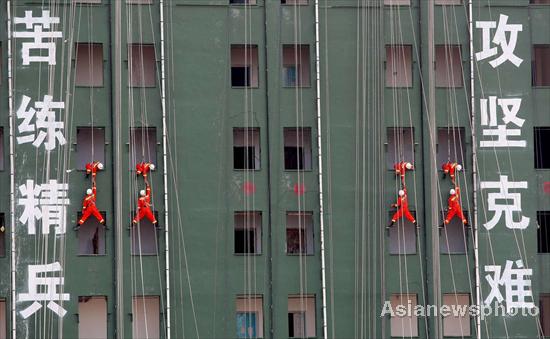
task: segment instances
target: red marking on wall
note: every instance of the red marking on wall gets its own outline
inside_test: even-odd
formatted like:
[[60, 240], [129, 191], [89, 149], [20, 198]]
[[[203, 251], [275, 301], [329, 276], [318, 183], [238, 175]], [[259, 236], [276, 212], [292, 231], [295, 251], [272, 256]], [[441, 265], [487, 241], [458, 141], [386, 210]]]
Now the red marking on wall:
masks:
[[245, 182], [243, 185], [243, 190], [246, 195], [251, 195], [255, 193], [256, 189], [256, 187], [254, 183], [249, 182]]
[[303, 195], [306, 191], [306, 189], [305, 184], [301, 183], [303, 184], [295, 184], [294, 187], [294, 193], [297, 195]]
[[545, 194], [550, 194], [550, 182], [544, 182], [543, 185], [543, 190]]

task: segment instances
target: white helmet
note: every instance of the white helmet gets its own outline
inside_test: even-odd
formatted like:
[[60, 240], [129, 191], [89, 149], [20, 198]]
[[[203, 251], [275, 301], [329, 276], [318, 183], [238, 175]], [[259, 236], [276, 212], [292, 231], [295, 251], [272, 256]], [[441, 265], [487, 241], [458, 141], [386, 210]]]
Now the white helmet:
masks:
[[459, 164], [457, 164], [456, 169], [457, 171], [461, 171], [462, 170], [462, 166]]
[[104, 169], [104, 165], [100, 162], [99, 162], [97, 167], [101, 170], [103, 170]]
[[399, 190], [398, 194], [400, 195], [398, 196], [404, 196], [405, 192], [404, 190]]
[[91, 195], [93, 191], [91, 190], [93, 189], [88, 188], [86, 192], [87, 195]]
[[149, 167], [151, 168], [149, 169], [153, 171], [154, 169], [155, 171], [155, 165], [151, 163]]
[[405, 167], [409, 170], [411, 170], [413, 167], [413, 165], [409, 162], [408, 161], [405, 165]]
[[455, 195], [456, 193], [455, 189], [451, 189], [449, 193], [451, 194], [449, 195]]
[[140, 190], [140, 196], [145, 196], [146, 194], [145, 190]]

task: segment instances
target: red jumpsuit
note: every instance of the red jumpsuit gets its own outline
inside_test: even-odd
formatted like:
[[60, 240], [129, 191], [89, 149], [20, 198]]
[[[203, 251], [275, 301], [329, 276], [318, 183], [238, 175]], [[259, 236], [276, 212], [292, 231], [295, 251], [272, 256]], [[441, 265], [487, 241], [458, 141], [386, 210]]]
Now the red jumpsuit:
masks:
[[100, 169], [99, 168], [100, 162], [98, 161], [93, 161], [95, 162], [87, 163], [85, 167], [86, 169], [86, 173], [88, 176], [91, 172], [92, 176], [92, 180], [95, 181], [95, 176], [96, 178], [97, 173]]
[[455, 188], [456, 194], [452, 195], [448, 198], [448, 210], [447, 215], [445, 219], [445, 224], [449, 224], [452, 219], [452, 218], [456, 216], [461, 219], [463, 224], [467, 224], [467, 220], [466, 219], [461, 208], [459, 199], [460, 189], [457, 187]]
[[459, 164], [455, 162], [447, 162], [442, 165], [442, 170], [443, 170], [445, 174], [449, 174], [450, 177], [453, 184], [455, 183], [455, 176], [456, 168]]
[[149, 172], [151, 169], [151, 163], [143, 162], [136, 164], [136, 171], [138, 175], [143, 175], [144, 179], [145, 177], [146, 179]]
[[146, 218], [154, 224], [158, 223], [151, 209], [151, 188], [147, 184], [145, 196], [140, 196], [138, 200], [138, 209], [136, 215], [133, 220], [133, 223], [137, 223], [144, 218]]
[[408, 205], [407, 193], [405, 189], [405, 194], [402, 196], [398, 196], [397, 203], [391, 206], [396, 207], [397, 207], [397, 210], [392, 217], [392, 224], [404, 216], [408, 220], [413, 223], [416, 223], [414, 216], [410, 213]]
[[95, 184], [92, 188], [92, 193], [87, 195], [83, 200], [82, 215], [81, 219], [78, 221], [81, 226], [92, 214], [101, 224], [105, 224], [105, 220], [99, 211], [96, 206], [96, 189]]
[[410, 164], [411, 166], [411, 170], [413, 169], [412, 164], [411, 164], [408, 162], [403, 161], [395, 164], [394, 165], [395, 174], [400, 175], [403, 186], [405, 186], [405, 175], [407, 170], [410, 170], [407, 168], [407, 164]]

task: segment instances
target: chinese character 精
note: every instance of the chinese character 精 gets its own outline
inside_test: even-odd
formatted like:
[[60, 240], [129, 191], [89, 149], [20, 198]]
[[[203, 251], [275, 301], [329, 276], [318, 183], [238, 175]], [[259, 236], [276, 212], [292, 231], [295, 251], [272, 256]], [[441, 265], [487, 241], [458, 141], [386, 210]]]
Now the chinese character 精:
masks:
[[69, 199], [67, 198], [68, 184], [57, 183], [57, 180], [51, 180], [47, 183], [40, 185], [34, 185], [34, 180], [27, 180], [25, 184], [20, 186], [19, 190], [23, 198], [18, 198], [18, 205], [24, 206], [24, 210], [19, 219], [21, 222], [27, 224], [27, 232], [32, 235], [36, 233], [36, 220], [42, 220], [42, 234], [49, 234], [51, 226], [55, 226], [55, 234], [64, 234], [66, 231], [66, 206], [69, 205]]

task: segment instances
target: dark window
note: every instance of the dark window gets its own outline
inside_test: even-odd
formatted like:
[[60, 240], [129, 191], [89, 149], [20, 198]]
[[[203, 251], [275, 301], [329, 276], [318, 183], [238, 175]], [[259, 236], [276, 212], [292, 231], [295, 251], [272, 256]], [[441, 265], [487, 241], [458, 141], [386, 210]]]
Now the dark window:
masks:
[[294, 312], [288, 313], [289, 333], [289, 337], [292, 338], [296, 337], [299, 338], [305, 338], [305, 325], [306, 319], [305, 312]]
[[[133, 225], [131, 228], [132, 255], [158, 255], [158, 247], [157, 226], [150, 222], [149, 220], [144, 218], [137, 225]], [[158, 215], [156, 211], [154, 211], [155, 217], [158, 221]]]
[[464, 128], [460, 127], [448, 127], [443, 128], [438, 128], [437, 160], [437, 163], [440, 170], [443, 163], [449, 162], [456, 162], [460, 164], [464, 167], [464, 157], [466, 148], [464, 135]]
[[261, 254], [261, 212], [236, 212], [234, 215], [234, 248], [235, 254]]
[[[538, 227], [537, 231], [538, 247], [538, 253], [550, 253], [550, 211], [537, 211], [537, 219]], [[548, 311], [550, 312], [550, 308]]]
[[[78, 231], [78, 244], [79, 242], [78, 253], [80, 255], [105, 255], [106, 251], [105, 240], [106, 240], [105, 229], [104, 225], [100, 224], [98, 220], [94, 216], [90, 216], [83, 225], [81, 225]], [[100, 212], [104, 218], [105, 218], [105, 212]], [[82, 218], [81, 217], [81, 213], [78, 214], [78, 219]]]
[[78, 296], [78, 337], [82, 339], [97, 338], [107, 338], [107, 321], [108, 317], [107, 312], [107, 297], [103, 296]]
[[156, 62], [154, 45], [150, 44], [128, 44], [128, 66], [129, 64], [128, 81], [130, 87], [155, 87], [156, 83]]
[[[394, 225], [390, 227], [389, 232], [389, 253], [392, 254], [397, 255], [416, 254], [416, 238], [417, 240], [416, 226], [405, 218], [403, 217], [397, 221]], [[389, 221], [391, 218], [395, 212], [395, 209], [390, 212]], [[411, 214], [416, 217], [415, 211], [411, 210]]]
[[286, 254], [303, 254], [312, 255], [314, 250], [313, 241], [313, 214], [310, 212], [288, 212], [286, 216]]
[[103, 53], [102, 44], [98, 43], [76, 43], [75, 74], [75, 85], [78, 86], [97, 87], [103, 85]]
[[311, 128], [284, 128], [284, 160], [285, 170], [311, 170], [312, 166], [311, 139]]
[[462, 87], [463, 85], [462, 63], [460, 46], [454, 45], [439, 45], [435, 47], [435, 68], [436, 86], [447, 88]]
[[130, 135], [130, 155], [131, 163], [135, 168], [135, 165], [141, 162], [146, 162], [151, 163], [157, 165], [157, 155], [156, 128], [152, 127], [144, 127], [142, 128], [132, 128]]
[[414, 164], [414, 149], [413, 128], [407, 127], [402, 128], [394, 127], [387, 128], [387, 157], [386, 157], [388, 169], [393, 169], [394, 164], [401, 161], [406, 161]]
[[532, 82], [533, 86], [550, 86], [550, 45], [533, 45], [532, 64]]
[[[458, 217], [454, 217], [449, 224], [445, 225], [440, 233], [440, 253], [445, 254], [462, 254], [466, 253], [467, 245], [468, 234], [467, 232], [468, 228], [462, 222]], [[465, 218], [468, 219], [468, 215], [466, 211], [463, 211]], [[440, 222], [443, 224], [443, 221]]]
[[258, 47], [255, 45], [231, 45], [231, 83], [233, 87], [258, 87]]
[[105, 165], [105, 132], [104, 128], [79, 127], [77, 131], [76, 160], [77, 162], [76, 167], [80, 170], [84, 170], [86, 164], [95, 161], [99, 161]]
[[305, 87], [310, 86], [310, 60], [309, 45], [283, 45], [283, 83], [285, 87]]
[[386, 87], [412, 87], [412, 46], [408, 45], [388, 45], [386, 48]]
[[535, 155], [535, 169], [550, 169], [550, 152], [546, 149], [550, 144], [550, 127], [535, 127], [534, 130], [535, 145], [534, 149]]
[[259, 128], [233, 128], [233, 162], [235, 170], [247, 170], [245, 169], [255, 170], [260, 169], [260, 149]]
[[252, 4], [252, 5], [256, 4], [256, 0], [230, 0], [229, 3], [232, 4]]
[[550, 0], [530, 0], [530, 3], [533, 4], [550, 4]]

